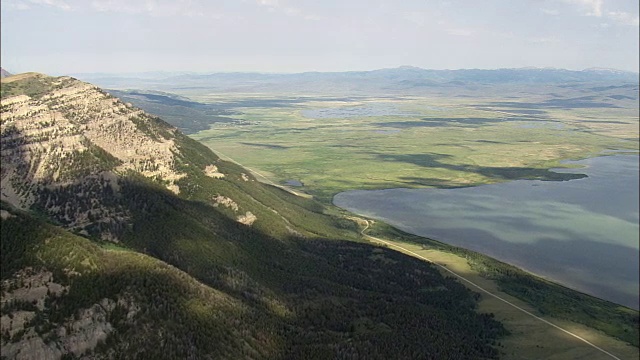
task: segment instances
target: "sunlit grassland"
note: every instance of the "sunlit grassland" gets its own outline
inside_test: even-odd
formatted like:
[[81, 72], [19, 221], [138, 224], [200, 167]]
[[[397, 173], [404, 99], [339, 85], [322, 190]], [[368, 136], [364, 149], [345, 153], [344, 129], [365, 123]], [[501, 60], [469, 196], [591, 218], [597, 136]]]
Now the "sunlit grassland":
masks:
[[[293, 179], [304, 183], [302, 189], [325, 201], [338, 192], [350, 189], [372, 189], [402, 187], [454, 187], [484, 184], [519, 178], [546, 178], [546, 169], [563, 166], [560, 161], [592, 156], [606, 149], [638, 149], [637, 109], [618, 108], [562, 109], [547, 109], [535, 114], [528, 114], [516, 107], [497, 109], [489, 99], [464, 99], [407, 97], [392, 99], [368, 99], [345, 101], [307, 101], [279, 107], [257, 107], [237, 108], [242, 113], [234, 116], [251, 123], [247, 125], [215, 125], [192, 136], [214, 150], [264, 174], [277, 184]], [[348, 111], [366, 108], [374, 104], [383, 104], [403, 114], [382, 115], [373, 113], [362, 115]], [[330, 110], [331, 117], [323, 118], [304, 112], [316, 109]]]

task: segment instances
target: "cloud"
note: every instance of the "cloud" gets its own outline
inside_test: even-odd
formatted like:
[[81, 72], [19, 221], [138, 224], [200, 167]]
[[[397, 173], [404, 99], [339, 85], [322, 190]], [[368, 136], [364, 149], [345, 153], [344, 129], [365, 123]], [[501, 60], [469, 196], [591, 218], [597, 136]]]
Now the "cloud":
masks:
[[310, 14], [305, 12], [298, 8], [287, 6], [279, 0], [256, 0], [256, 3], [260, 6], [267, 7], [269, 12], [279, 12], [284, 14], [288, 16], [301, 18], [307, 20], [319, 20], [322, 18], [314, 14]]
[[607, 17], [616, 22], [623, 25], [636, 26], [636, 27], [640, 26], [640, 16], [636, 15], [626, 12], [608, 12]]
[[633, 13], [618, 11], [605, 11], [603, 8], [604, 0], [561, 0], [565, 2], [578, 5], [586, 11], [582, 15], [588, 16], [592, 16], [601, 18], [605, 18], [620, 25], [639, 26], [640, 20], [638, 15]]
[[476, 31], [474, 29], [468, 28], [448, 28], [450, 29], [446, 29], [446, 32], [451, 35], [468, 37], [469, 36], [473, 35]]
[[121, 1], [112, 1], [92, 1], [91, 4], [92, 8], [100, 12], [132, 13], [130, 14], [140, 13], [144, 12], [144, 8], [140, 6], [141, 4], [134, 3]]
[[31, 8], [27, 3], [21, 2], [16, 3], [14, 2], [9, 2], [2, 5], [2, 6], [12, 10], [27, 10]]
[[557, 37], [553, 36], [549, 36], [551, 37], [541, 37], [529, 38], [528, 41], [535, 44], [544, 44], [559, 43], [560, 41]]
[[18, 0], [9, 2], [3, 5], [7, 5], [9, 8], [17, 10], [28, 10], [35, 6], [44, 6], [56, 8], [66, 11], [73, 10], [71, 6], [65, 1], [61, 0]]
[[257, 0], [257, 3], [260, 5], [265, 6], [278, 7], [279, 5], [279, 0]]
[[132, 14], [145, 14], [157, 17], [171, 17], [175, 16], [194, 17], [221, 18], [222, 16], [209, 7], [200, 5], [189, 0], [149, 0], [141, 1], [119, 0], [110, 0], [106, 1], [102, 0], [93, 0], [91, 4], [92, 9], [101, 12], [125, 13]]
[[418, 26], [424, 26], [427, 22], [427, 14], [424, 12], [414, 11], [403, 14], [404, 19]]
[[9, 9], [26, 10], [38, 7], [49, 7], [56, 8], [67, 11], [77, 10], [135, 14], [145, 14], [153, 16], [199, 16], [218, 17], [207, 5], [203, 6], [200, 1], [186, 0], [96, 0], [89, 1], [85, 0], [7, 0], [2, 2], [4, 7], [6, 4]]
[[603, 0], [563, 0], [569, 3], [576, 4], [583, 8], [587, 11], [584, 15], [589, 16], [602, 17], [603, 13], [602, 6], [603, 8]]
[[28, 1], [34, 4], [43, 5], [58, 8], [67, 11], [72, 10], [71, 6], [66, 3], [65, 1], [59, 0], [30, 0]]
[[554, 9], [544, 9], [544, 8], [540, 10], [544, 13], [544, 14], [553, 16], [557, 16], [561, 13], [558, 10]]

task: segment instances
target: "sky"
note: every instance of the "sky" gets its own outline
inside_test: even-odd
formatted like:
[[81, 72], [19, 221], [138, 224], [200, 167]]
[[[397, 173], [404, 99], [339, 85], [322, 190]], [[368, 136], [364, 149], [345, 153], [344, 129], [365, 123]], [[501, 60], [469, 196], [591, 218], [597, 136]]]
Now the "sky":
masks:
[[407, 65], [431, 69], [550, 67], [580, 70], [593, 67], [610, 68], [639, 72], [639, 6], [636, 0], [275, 0], [1, 0], [1, 66], [12, 73], [34, 71], [55, 75], [86, 73], [128, 73], [154, 71], [230, 72], [241, 71], [291, 73], [295, 72], [369, 70]]

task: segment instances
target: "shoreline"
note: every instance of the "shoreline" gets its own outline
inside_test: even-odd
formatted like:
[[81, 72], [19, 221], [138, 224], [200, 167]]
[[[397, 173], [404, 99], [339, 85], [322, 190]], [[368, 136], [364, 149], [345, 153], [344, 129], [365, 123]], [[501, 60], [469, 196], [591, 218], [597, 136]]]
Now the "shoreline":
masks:
[[[410, 241], [385, 240], [366, 234], [371, 220], [366, 220], [368, 225], [360, 232], [368, 242], [392, 249], [434, 264], [446, 276], [453, 274], [463, 281], [459, 281], [472, 291], [481, 293], [478, 311], [486, 313], [493, 313], [498, 321], [502, 322], [511, 333], [500, 342], [504, 345], [500, 350], [505, 359], [520, 358], [521, 351], [536, 350], [535, 358], [605, 358], [609, 359], [638, 358], [640, 348], [584, 324], [543, 314], [525, 300], [502, 291], [497, 281], [484, 276], [472, 267], [467, 258], [449, 251], [430, 247]], [[591, 295], [580, 293], [591, 298]], [[536, 274], [528, 274], [534, 278]], [[577, 291], [567, 288], [570, 291]]]
[[[424, 238], [433, 239], [441, 243], [479, 253], [515, 267], [530, 274], [572, 290], [639, 311], [640, 307], [640, 297], [637, 286], [637, 256], [631, 255], [634, 249], [637, 254], [637, 228], [632, 217], [606, 212], [591, 213], [586, 210], [576, 211], [572, 209], [590, 204], [577, 201], [575, 194], [581, 194], [592, 188], [601, 192], [603, 174], [589, 174], [593, 179], [588, 187], [573, 184], [572, 197], [544, 204], [549, 211], [554, 211], [561, 205], [569, 208], [564, 212], [551, 212], [543, 218], [522, 205], [514, 205], [512, 200], [505, 205], [513, 208], [513, 213], [491, 210], [485, 218], [460, 215], [459, 221], [472, 221], [465, 228], [451, 220], [467, 205], [446, 205], [443, 192], [428, 196], [412, 189], [396, 188], [377, 190], [353, 190], [336, 194], [331, 204], [350, 213], [384, 222], [403, 232]], [[512, 223], [507, 224], [487, 225], [487, 219], [510, 220], [516, 212], [522, 214], [523, 224], [529, 223], [555, 231], [566, 229], [559, 219], [573, 222], [574, 229], [556, 238], [534, 235], [521, 229], [523, 225]], [[560, 172], [580, 172], [592, 167], [591, 159], [636, 156], [638, 154], [607, 154], [570, 162], [582, 168], [554, 168], [549, 170]], [[507, 185], [500, 189], [512, 193], [526, 185], [541, 186], [537, 193], [559, 191], [548, 183], [537, 184], [537, 180], [511, 180], [504, 184], [523, 182], [519, 185]], [[600, 219], [613, 216], [616, 221], [624, 222], [617, 233], [608, 233], [610, 227], [594, 229], [591, 224], [602, 224]], [[496, 190], [487, 188], [471, 194], [480, 194], [489, 198], [487, 207], [495, 206]], [[424, 205], [424, 209], [431, 209], [438, 220], [419, 220], [426, 215], [420, 203], [429, 201], [437, 205]], [[609, 252], [611, 259], [622, 259], [625, 261], [598, 260], [604, 245]], [[513, 241], [507, 241], [506, 235], [518, 230], [524, 234]], [[514, 195], [525, 204], [529, 201], [540, 201], [539, 198]], [[576, 272], [561, 272], [564, 267], [586, 272], [579, 277]], [[461, 199], [461, 204], [466, 204], [465, 195], [470, 193], [462, 191], [455, 199]], [[597, 216], [594, 223], [583, 219], [587, 216]], [[440, 213], [428, 206], [445, 208]], [[471, 228], [477, 232], [477, 238], [471, 237]], [[584, 249], [578, 253], [573, 250], [578, 246]], [[551, 213], [560, 216], [552, 220]], [[336, 196], [343, 195], [336, 203]], [[405, 206], [403, 201], [407, 201], [409, 205]], [[600, 167], [609, 166], [609, 162]], [[633, 209], [636, 205], [627, 205]]]
[[466, 246], [452, 244], [444, 240], [437, 238], [418, 234], [408, 230], [403, 229], [393, 224], [385, 218], [375, 218], [365, 215], [352, 212], [349, 210], [338, 207], [340, 209], [356, 216], [361, 217], [368, 218], [372, 221], [380, 222], [415, 237], [433, 241], [448, 247], [462, 249], [466, 251], [475, 253], [493, 260], [513, 267], [529, 275], [543, 280], [564, 288], [570, 291], [576, 292], [599, 300], [609, 302], [618, 306], [627, 308], [631, 310], [640, 312], [640, 297], [636, 298], [636, 308], [624, 304], [589, 293], [571, 285], [560, 281], [549, 276], [544, 275], [528, 269], [521, 265], [508, 260], [499, 258], [481, 251], [465, 247]]

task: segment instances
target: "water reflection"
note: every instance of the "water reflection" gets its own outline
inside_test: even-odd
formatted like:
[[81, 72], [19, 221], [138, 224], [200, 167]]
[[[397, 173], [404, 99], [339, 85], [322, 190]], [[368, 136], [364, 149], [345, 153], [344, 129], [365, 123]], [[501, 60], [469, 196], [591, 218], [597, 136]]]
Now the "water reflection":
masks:
[[[577, 171], [587, 174], [587, 178], [561, 182], [525, 180], [460, 189], [393, 189], [374, 191], [350, 191], [339, 194], [333, 199], [336, 205], [356, 213], [381, 219], [403, 230], [481, 252], [588, 293], [638, 309], [639, 284], [638, 267], [639, 232], [638, 217], [639, 171], [637, 154], [594, 158], [574, 163], [587, 166]], [[557, 172], [570, 172], [565, 169]]]

